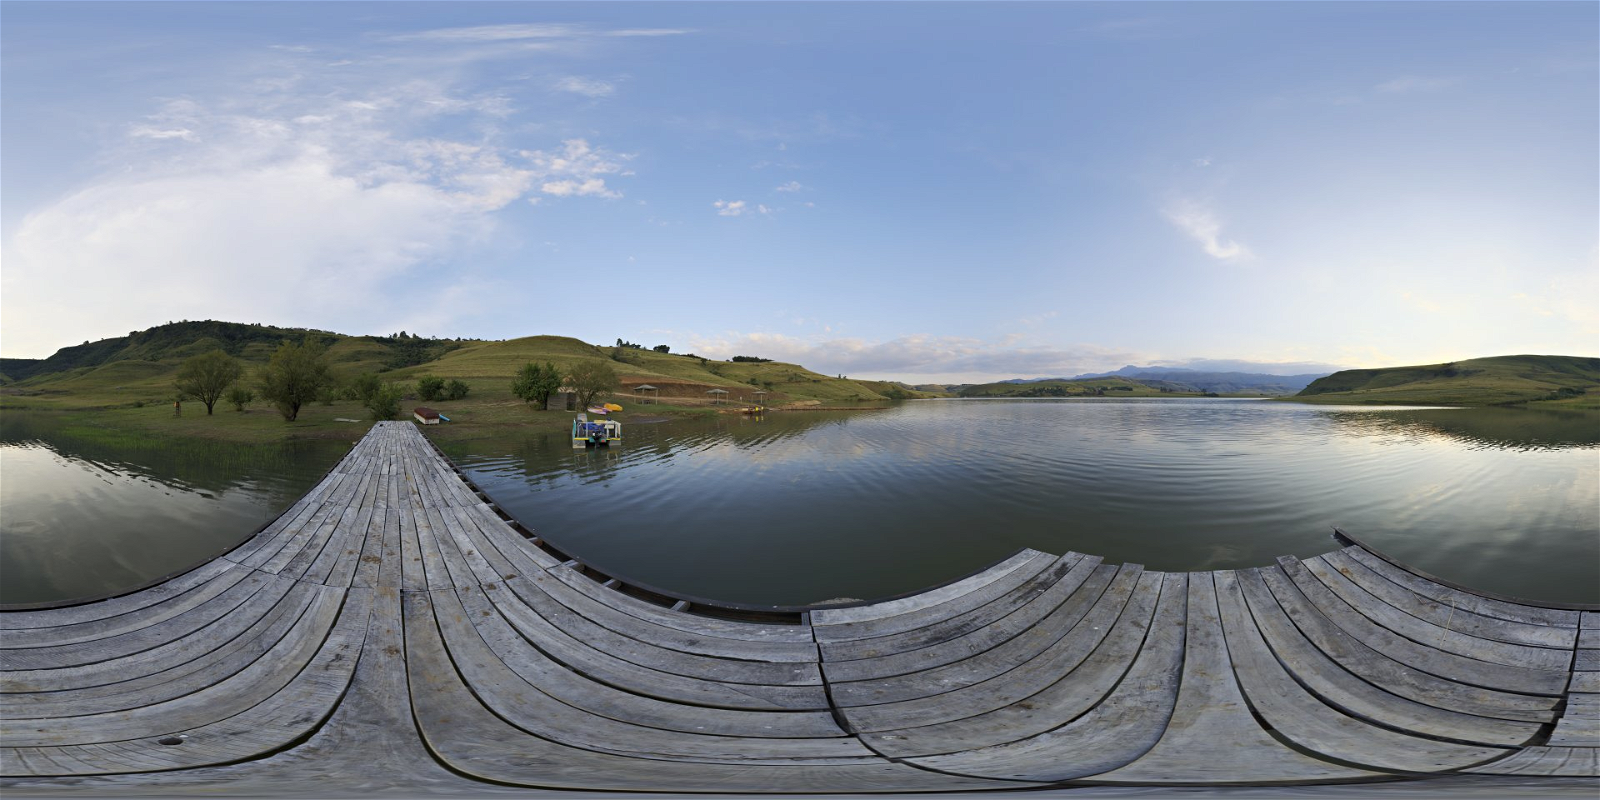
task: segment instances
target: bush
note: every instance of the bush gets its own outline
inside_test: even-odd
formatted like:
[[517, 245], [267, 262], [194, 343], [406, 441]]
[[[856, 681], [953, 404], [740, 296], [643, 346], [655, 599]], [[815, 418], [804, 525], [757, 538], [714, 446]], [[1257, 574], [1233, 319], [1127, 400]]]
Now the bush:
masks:
[[419, 398], [425, 401], [432, 401], [440, 398], [446, 388], [444, 379], [434, 376], [425, 376], [418, 379], [416, 389]]
[[381, 385], [366, 398], [364, 404], [374, 421], [391, 420], [399, 413], [400, 403], [407, 391], [406, 387], [390, 382]]
[[238, 412], [242, 412], [247, 404], [251, 403], [255, 398], [254, 393], [249, 389], [239, 386], [234, 386], [229, 391], [227, 397], [227, 401], [233, 405]]
[[445, 400], [459, 400], [467, 396], [470, 390], [469, 386], [459, 379], [451, 379], [445, 386], [441, 396]]
[[731, 362], [748, 363], [770, 363], [772, 359], [750, 356], [745, 356], [739, 355], [731, 358]]
[[666, 354], [670, 353], [670, 345], [661, 344], [651, 348], [656, 352]]

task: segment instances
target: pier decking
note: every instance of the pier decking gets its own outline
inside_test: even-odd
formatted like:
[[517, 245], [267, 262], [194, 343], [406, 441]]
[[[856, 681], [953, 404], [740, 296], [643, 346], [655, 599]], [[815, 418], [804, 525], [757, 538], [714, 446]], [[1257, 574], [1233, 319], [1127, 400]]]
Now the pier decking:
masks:
[[1600, 610], [1527, 604], [1447, 585], [1353, 543], [1326, 555], [1240, 570], [1165, 574], [1075, 553], [1059, 556], [1028, 550], [969, 578], [908, 597], [845, 608], [765, 615], [664, 598], [592, 572], [502, 518], [409, 423], [379, 423], [315, 489], [255, 537], [206, 565], [141, 591], [84, 605], [0, 613], [0, 768], [6, 789], [228, 786], [441, 789], [524, 787], [692, 792], [895, 792], [1034, 788], [1070, 784], [1293, 784], [1383, 780], [1457, 774], [1600, 777]]

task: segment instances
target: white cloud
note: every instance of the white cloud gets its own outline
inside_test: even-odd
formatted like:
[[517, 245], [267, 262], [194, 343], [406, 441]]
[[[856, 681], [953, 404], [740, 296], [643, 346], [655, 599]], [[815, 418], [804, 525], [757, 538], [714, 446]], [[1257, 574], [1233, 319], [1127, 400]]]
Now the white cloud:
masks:
[[1376, 92], [1391, 94], [1400, 94], [1435, 91], [1449, 87], [1459, 82], [1458, 78], [1441, 77], [1403, 76], [1379, 84], [1374, 87]]
[[634, 157], [630, 154], [621, 154], [593, 147], [585, 139], [570, 139], [563, 142], [560, 151], [523, 151], [519, 154], [529, 160], [537, 171], [555, 179], [541, 183], [540, 190], [546, 194], [559, 197], [576, 196], [595, 196], [615, 199], [623, 196], [621, 192], [608, 187], [603, 176], [611, 175], [628, 176], [633, 174], [625, 164]]
[[769, 215], [773, 213], [773, 209], [768, 207], [763, 204], [757, 204], [757, 210], [759, 214], [765, 215]]
[[534, 24], [510, 24], [446, 28], [392, 35], [388, 38], [392, 41], [481, 42], [497, 42], [536, 39], [568, 38], [580, 34], [582, 29], [575, 26], [563, 24]]
[[781, 192], [797, 192], [807, 188], [797, 181], [790, 181], [777, 187], [776, 186], [774, 191]]
[[[478, 312], [470, 294], [440, 292], [427, 266], [456, 263], [496, 235], [496, 212], [536, 191], [551, 197], [615, 197], [605, 179], [628, 174], [627, 157], [575, 138], [548, 150], [516, 150], [496, 144], [493, 127], [504, 104], [499, 98], [457, 94], [435, 81], [407, 81], [358, 94], [296, 95], [282, 93], [217, 103], [174, 102], [134, 127], [110, 160], [138, 166], [102, 176], [55, 202], [30, 211], [5, 242], [0, 286], [6, 355], [45, 355], [65, 344], [124, 333], [170, 319], [214, 318], [324, 327], [335, 318], [350, 331], [415, 328], [420, 321], [444, 331], [452, 320]], [[442, 113], [465, 115], [471, 141], [440, 136], [431, 119]], [[452, 285], [476, 285], [470, 266], [451, 270]]]
[[862, 377], [889, 377], [914, 381], [957, 382], [979, 382], [1020, 377], [1068, 376], [1091, 371], [1114, 369], [1141, 359], [1137, 354], [1086, 345], [1068, 348], [1028, 347], [964, 337], [946, 337], [918, 334], [877, 342], [851, 338], [813, 340], [769, 333], [737, 333], [714, 337], [691, 337], [690, 351], [711, 358], [726, 358], [736, 355], [753, 355], [799, 364], [822, 373]]
[[144, 125], [130, 128], [129, 135], [135, 138], [141, 138], [157, 140], [176, 139], [193, 142], [197, 140], [194, 132], [186, 128], [166, 129]]
[[623, 29], [607, 31], [602, 35], [614, 37], [656, 37], [681, 35], [693, 33], [693, 29], [658, 28], [650, 28], [646, 29]]
[[592, 178], [580, 181], [570, 179], [543, 183], [540, 188], [546, 194], [559, 197], [578, 196], [597, 196], [611, 198], [621, 198], [621, 193], [607, 189], [604, 179]]
[[1194, 158], [1192, 162], [1194, 166], [1202, 168], [1211, 166], [1213, 162], [1210, 157]]
[[742, 200], [736, 201], [725, 201], [719, 199], [712, 204], [717, 210], [717, 215], [734, 217], [741, 216], [747, 212], [746, 202]]
[[1189, 200], [1180, 200], [1168, 206], [1164, 211], [1166, 218], [1185, 233], [1200, 243], [1207, 254], [1220, 260], [1238, 260], [1247, 259], [1252, 255], [1247, 247], [1232, 239], [1224, 239], [1221, 234], [1222, 225], [1213, 212], [1199, 203]]
[[578, 94], [592, 98], [597, 98], [609, 96], [615, 92], [615, 85], [605, 81], [577, 76], [567, 76], [558, 80], [555, 85], [557, 90]]

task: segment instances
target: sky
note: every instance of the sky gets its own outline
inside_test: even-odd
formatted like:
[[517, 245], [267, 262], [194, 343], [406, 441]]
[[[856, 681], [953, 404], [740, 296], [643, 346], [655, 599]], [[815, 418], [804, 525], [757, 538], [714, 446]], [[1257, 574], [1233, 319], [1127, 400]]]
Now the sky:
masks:
[[553, 333], [610, 345], [616, 338], [710, 357], [761, 356], [855, 377], [947, 382], [1069, 375], [1135, 364], [1245, 368], [1278, 373], [1429, 363], [1519, 352], [1594, 356], [1600, 348], [1600, 4], [1588, 2], [912, 3], [7, 3], [0, 12], [0, 355], [25, 358], [175, 320], [216, 319], [342, 331], [498, 339]]

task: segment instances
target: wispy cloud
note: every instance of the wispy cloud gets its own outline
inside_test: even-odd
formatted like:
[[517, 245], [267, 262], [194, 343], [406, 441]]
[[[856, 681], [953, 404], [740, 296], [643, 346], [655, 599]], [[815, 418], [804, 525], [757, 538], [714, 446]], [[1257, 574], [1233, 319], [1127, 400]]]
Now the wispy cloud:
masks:
[[578, 76], [565, 76], [555, 81], [555, 88], [561, 91], [573, 93], [593, 98], [598, 98], [612, 95], [615, 91], [615, 85], [606, 81]]
[[717, 214], [721, 216], [737, 217], [743, 215], [748, 211], [746, 202], [742, 200], [734, 201], [719, 200], [713, 202], [713, 207], [717, 209]]
[[770, 333], [732, 333], [719, 336], [691, 338], [691, 350], [707, 357], [724, 358], [744, 353], [802, 365], [823, 373], [852, 375], [859, 377], [886, 377], [918, 381], [959, 382], [997, 380], [1018, 377], [1069, 375], [1084, 372], [1116, 368], [1141, 358], [1134, 353], [1086, 345], [1072, 348], [1018, 347], [1008, 343], [971, 338], [916, 334], [885, 341], [870, 341], [856, 338], [808, 339]]
[[806, 187], [798, 181], [791, 181], [775, 187], [774, 191], [781, 192], [798, 192], [804, 190]]
[[1207, 254], [1220, 260], [1230, 261], [1248, 259], [1252, 254], [1246, 246], [1232, 239], [1225, 239], [1222, 235], [1222, 224], [1213, 211], [1197, 201], [1184, 199], [1173, 202], [1163, 212], [1169, 221], [1186, 234], [1201, 244]]
[[1460, 83], [1458, 78], [1446, 77], [1403, 76], [1375, 85], [1374, 90], [1380, 93], [1389, 94], [1404, 94], [1437, 91]]
[[667, 28], [644, 28], [593, 30], [585, 26], [562, 23], [511, 23], [491, 25], [444, 28], [388, 35], [387, 40], [399, 42], [429, 42], [484, 43], [536, 40], [569, 39], [593, 36], [608, 37], [656, 37], [682, 35], [694, 32], [689, 29]]
[[393, 34], [387, 37], [391, 41], [403, 42], [420, 41], [447, 42], [497, 42], [536, 39], [571, 38], [584, 32], [579, 26], [563, 24], [523, 23], [434, 29], [407, 33]]

